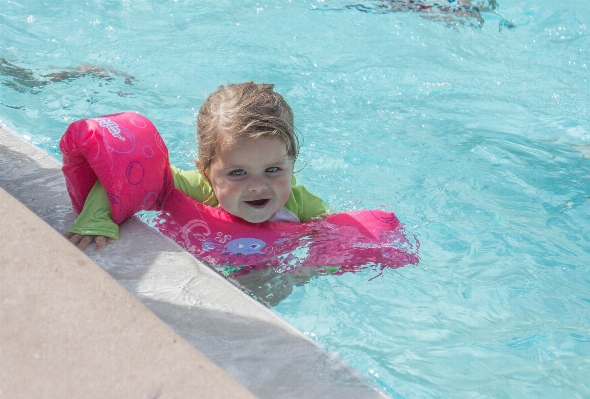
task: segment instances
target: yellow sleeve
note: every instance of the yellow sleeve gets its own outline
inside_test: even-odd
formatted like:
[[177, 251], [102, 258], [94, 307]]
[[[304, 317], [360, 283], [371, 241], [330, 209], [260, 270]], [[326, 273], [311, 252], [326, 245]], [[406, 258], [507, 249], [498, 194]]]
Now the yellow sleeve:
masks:
[[90, 192], [86, 200], [82, 211], [68, 231], [72, 233], [91, 236], [102, 236], [119, 239], [119, 226], [111, 220], [111, 207], [106, 192], [101, 183], [97, 181]]
[[213, 207], [217, 206], [218, 202], [211, 186], [207, 180], [198, 170], [184, 171], [172, 166], [171, 169], [174, 181], [174, 187], [179, 189], [184, 193], [197, 201]]
[[287, 202], [284, 207], [290, 212], [297, 216], [300, 222], [306, 222], [315, 217], [321, 216], [327, 213], [328, 205], [320, 198], [310, 193], [304, 186], [298, 185], [296, 183], [295, 176], [292, 180], [291, 194]]

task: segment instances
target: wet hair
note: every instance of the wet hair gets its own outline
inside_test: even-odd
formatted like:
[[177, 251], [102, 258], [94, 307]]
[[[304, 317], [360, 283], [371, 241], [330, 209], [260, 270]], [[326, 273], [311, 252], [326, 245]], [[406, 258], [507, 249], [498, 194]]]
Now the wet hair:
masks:
[[291, 108], [280, 94], [275, 92], [273, 84], [257, 84], [253, 82], [221, 86], [205, 100], [199, 111], [197, 123], [197, 139], [199, 148], [198, 153], [197, 167], [204, 177], [213, 160], [221, 144], [226, 136], [256, 139], [262, 137], [278, 138], [285, 143], [287, 150], [287, 155], [295, 161], [299, 152], [299, 140], [294, 127], [294, 116]]

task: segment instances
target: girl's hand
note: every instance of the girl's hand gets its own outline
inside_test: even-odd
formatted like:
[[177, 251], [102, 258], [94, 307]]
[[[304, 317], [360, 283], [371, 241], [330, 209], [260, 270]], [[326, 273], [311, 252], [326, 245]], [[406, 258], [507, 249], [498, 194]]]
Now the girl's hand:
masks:
[[93, 236], [83, 235], [67, 232], [63, 236], [67, 239], [73, 244], [81, 250], [84, 251], [90, 243], [94, 241], [96, 245], [95, 251], [99, 251], [101, 250], [107, 245], [105, 244], [114, 242], [113, 238], [102, 236]]

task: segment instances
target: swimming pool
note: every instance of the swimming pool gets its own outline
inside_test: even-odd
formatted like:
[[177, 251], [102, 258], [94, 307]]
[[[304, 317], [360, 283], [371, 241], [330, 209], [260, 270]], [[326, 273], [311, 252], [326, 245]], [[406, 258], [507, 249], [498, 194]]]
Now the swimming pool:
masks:
[[[299, 179], [338, 209], [383, 208], [394, 211], [420, 241], [420, 265], [386, 271], [374, 280], [377, 271], [315, 278], [302, 285], [273, 278], [266, 293], [286, 296], [273, 309], [298, 329], [353, 365], [393, 397], [587, 397], [590, 393], [590, 306], [590, 155], [588, 57], [590, 12], [582, 1], [499, 1], [495, 12], [481, 12], [483, 24], [472, 18], [428, 19], [416, 12], [391, 12], [378, 7], [379, 2], [327, 1], [288, 2], [104, 1], [81, 5], [71, 0], [58, 5], [7, 2], [0, 13], [0, 120], [58, 158], [57, 143], [69, 121], [131, 108], [149, 116], [163, 134], [175, 165], [190, 169], [197, 150], [194, 141], [195, 116], [203, 99], [220, 84], [250, 80], [273, 82], [294, 108], [297, 126], [305, 138], [299, 163]], [[45, 76], [81, 65], [102, 66], [106, 72], [55, 80]]]

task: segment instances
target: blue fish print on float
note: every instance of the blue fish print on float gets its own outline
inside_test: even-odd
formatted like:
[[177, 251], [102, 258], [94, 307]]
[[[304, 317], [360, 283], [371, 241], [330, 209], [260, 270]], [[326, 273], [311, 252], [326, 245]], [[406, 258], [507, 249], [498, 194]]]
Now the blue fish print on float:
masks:
[[265, 242], [259, 239], [251, 238], [240, 238], [231, 241], [225, 245], [225, 251], [235, 254], [251, 255], [252, 254], [261, 254], [261, 249], [266, 246]]

